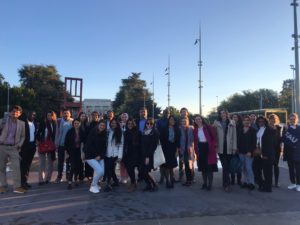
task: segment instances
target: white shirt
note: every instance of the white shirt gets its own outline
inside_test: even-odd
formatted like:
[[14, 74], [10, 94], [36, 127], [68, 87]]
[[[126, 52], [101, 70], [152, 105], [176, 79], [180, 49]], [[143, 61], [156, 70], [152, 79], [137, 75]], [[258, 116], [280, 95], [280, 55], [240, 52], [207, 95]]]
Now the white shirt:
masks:
[[203, 127], [199, 128], [198, 129], [198, 138], [199, 142], [207, 142], [207, 140], [204, 133], [203, 128]]
[[28, 120], [29, 130], [29, 142], [34, 142], [35, 138], [35, 126], [33, 122], [29, 121]]
[[266, 128], [267, 127], [260, 127], [257, 133], [257, 144], [261, 149], [262, 145], [262, 137]]

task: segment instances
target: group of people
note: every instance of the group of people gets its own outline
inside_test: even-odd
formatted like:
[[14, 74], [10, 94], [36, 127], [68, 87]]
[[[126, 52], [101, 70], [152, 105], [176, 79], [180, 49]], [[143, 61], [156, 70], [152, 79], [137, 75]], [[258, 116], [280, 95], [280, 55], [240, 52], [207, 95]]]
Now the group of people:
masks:
[[[66, 171], [67, 188], [70, 190], [81, 183], [86, 179], [91, 183], [89, 191], [96, 194], [101, 191], [100, 182], [105, 184], [104, 191], [111, 191], [129, 178], [128, 192], [136, 191], [138, 183], [145, 182], [144, 191], [158, 191], [158, 185], [152, 173], [154, 169], [155, 153], [160, 147], [163, 152], [164, 163], [159, 166], [160, 176], [159, 183], [165, 183], [167, 188], [174, 189], [174, 183], [181, 182], [185, 186], [192, 186], [195, 181], [195, 161], [198, 169], [202, 174], [202, 189], [211, 191], [213, 183], [213, 174], [218, 171], [218, 157], [222, 166], [222, 184], [225, 191], [229, 193], [237, 175], [237, 184], [252, 191], [257, 186], [258, 190], [264, 192], [272, 192], [274, 174], [274, 186], [279, 188], [279, 161], [281, 154], [288, 163], [291, 184], [288, 188], [300, 191], [300, 131], [297, 114], [290, 114], [287, 125], [280, 125], [279, 117], [273, 113], [268, 117], [252, 115], [231, 115], [225, 110], [220, 110], [217, 118], [213, 124], [208, 123], [202, 115], [196, 115], [191, 118], [187, 108], [182, 108], [178, 118], [170, 114], [169, 110], [165, 109], [161, 118], [156, 121], [148, 117], [146, 108], [140, 108], [138, 120], [131, 119], [127, 113], [122, 113], [119, 118], [115, 116], [113, 111], [108, 111], [104, 120], [97, 111], [93, 112], [89, 121], [87, 113], [81, 112], [77, 119], [72, 119], [70, 110], [64, 109], [62, 119], [57, 119], [55, 112], [49, 110], [43, 120], [38, 124], [35, 119], [36, 113], [32, 111], [28, 112], [26, 119], [22, 121], [18, 119], [22, 113], [22, 107], [13, 105], [9, 116], [1, 132], [0, 141], [0, 193], [6, 192], [8, 188], [6, 174], [6, 164], [10, 162], [15, 193], [24, 193], [32, 187], [27, 183], [30, 169], [37, 148], [39, 157], [39, 185], [45, 185], [51, 182], [54, 164], [57, 159], [57, 176], [54, 183], [61, 183], [63, 176], [63, 172]], [[116, 173], [116, 165], [119, 165], [120, 172], [119, 179]], [[174, 169], [179, 167], [179, 176], [175, 177]]]

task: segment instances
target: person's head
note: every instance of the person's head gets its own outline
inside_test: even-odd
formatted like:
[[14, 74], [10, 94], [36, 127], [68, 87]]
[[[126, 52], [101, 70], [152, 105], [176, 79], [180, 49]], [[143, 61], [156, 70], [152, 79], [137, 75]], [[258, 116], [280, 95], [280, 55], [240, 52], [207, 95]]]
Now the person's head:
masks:
[[10, 113], [10, 117], [13, 119], [17, 119], [21, 116], [22, 112], [22, 107], [18, 105], [15, 105], [11, 107]]
[[126, 123], [128, 119], [128, 117], [129, 117], [127, 113], [122, 113], [121, 116], [121, 121], [122, 123]]
[[278, 125], [280, 124], [280, 120], [278, 116], [279, 115], [274, 114], [270, 114], [272, 115], [269, 115], [268, 120], [269, 118], [269, 123], [271, 126]]
[[94, 123], [95, 122], [99, 121], [100, 117], [99, 113], [97, 111], [93, 111], [91, 115], [91, 119]]
[[288, 120], [290, 121], [288, 121], [290, 125], [295, 126], [293, 125], [297, 125], [299, 121], [298, 114], [294, 113], [293, 113], [289, 115]]
[[126, 123], [126, 130], [131, 130], [135, 128], [136, 126], [135, 121], [131, 118], [129, 118]]
[[205, 120], [203, 116], [199, 115], [195, 115], [194, 118], [194, 125], [196, 128], [201, 127], [207, 125]]
[[189, 112], [187, 108], [184, 107], [180, 109], [180, 117], [183, 118], [188, 118], [189, 114]]
[[264, 127], [268, 126], [268, 120], [263, 116], [258, 116], [256, 120], [257, 126], [260, 127]]
[[48, 111], [46, 117], [46, 118], [49, 122], [54, 121], [56, 121], [56, 113], [53, 111]]
[[72, 123], [72, 124], [75, 129], [79, 129], [80, 125], [81, 124], [79, 119], [74, 119]]
[[189, 127], [189, 119], [187, 118], [182, 118], [181, 121], [181, 127], [185, 128], [188, 127]]
[[167, 107], [163, 112], [163, 117], [165, 118], [169, 118], [170, 116], [170, 111]]
[[251, 123], [256, 123], [256, 115], [252, 113], [251, 115], [250, 113], [250, 119]]
[[109, 124], [111, 129], [114, 130], [119, 127], [120, 127], [120, 125], [117, 120], [118, 119], [113, 118], [110, 122]]
[[27, 117], [28, 120], [32, 122], [35, 118], [36, 116], [36, 112], [34, 111], [29, 111]]
[[106, 124], [105, 120], [100, 120], [98, 125], [97, 128], [100, 133], [105, 131], [106, 129]]
[[110, 122], [114, 117], [114, 112], [112, 110], [108, 110], [107, 113], [107, 118]]
[[140, 107], [139, 113], [140, 119], [146, 119], [148, 115], [148, 113], [147, 108], [143, 107], [141, 109]]
[[69, 120], [71, 117], [71, 113], [69, 109], [64, 109], [63, 112], [63, 119], [65, 120]]
[[251, 125], [251, 121], [250, 116], [246, 115], [243, 117], [243, 127], [250, 127]]
[[168, 122], [168, 126], [176, 127], [175, 126], [177, 125], [177, 121], [175, 117], [172, 115], [170, 117], [169, 115]]
[[223, 109], [221, 109], [218, 113], [218, 120], [221, 121], [225, 121], [229, 119], [229, 115], [227, 110]]
[[81, 123], [87, 123], [88, 119], [87, 115], [85, 114], [87, 113], [81, 112], [78, 117]]
[[152, 118], [148, 118], [146, 121], [145, 125], [145, 129], [152, 129], [154, 125], [154, 119]]

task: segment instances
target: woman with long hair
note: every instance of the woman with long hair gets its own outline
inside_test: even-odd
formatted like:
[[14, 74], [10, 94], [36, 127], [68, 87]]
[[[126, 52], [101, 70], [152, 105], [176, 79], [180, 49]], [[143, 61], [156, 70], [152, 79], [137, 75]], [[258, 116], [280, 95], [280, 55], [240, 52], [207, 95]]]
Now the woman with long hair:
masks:
[[[116, 187], [119, 186], [119, 181], [116, 175], [115, 171], [117, 162], [120, 162], [123, 156], [123, 148], [124, 138], [123, 133], [119, 124], [116, 118], [113, 118], [110, 122], [109, 124], [110, 128], [108, 132], [108, 136], [107, 149], [106, 156], [105, 165], [107, 180], [107, 185], [105, 189], [105, 191], [110, 191], [112, 190], [112, 186]], [[111, 186], [111, 178], [114, 182]]]
[[214, 126], [216, 130], [217, 140], [217, 150], [222, 166], [223, 187], [225, 192], [230, 192], [231, 190], [230, 183], [231, 185], [229, 173], [230, 175], [230, 162], [232, 158], [236, 153], [237, 149], [237, 143], [236, 126], [234, 121], [229, 118], [229, 113], [225, 110], [220, 110], [218, 113], [218, 119], [214, 121], [213, 127]]
[[[41, 123], [38, 130], [37, 135], [37, 141], [40, 142], [47, 140], [51, 140], [54, 144], [55, 142], [56, 126], [57, 126], [56, 117], [56, 113], [53, 111], [48, 111], [46, 115], [46, 117]], [[48, 184], [51, 180], [53, 169], [53, 164], [56, 158], [55, 152], [55, 148], [54, 151], [45, 153], [40, 153], [39, 151], [39, 185]]]
[[153, 165], [153, 161], [154, 153], [159, 142], [159, 136], [158, 132], [155, 128], [154, 125], [154, 121], [152, 118], [148, 118], [146, 121], [144, 130], [143, 131], [141, 138], [141, 142], [142, 156], [141, 155], [142, 163], [141, 161], [142, 167], [142, 172], [144, 180], [146, 184], [146, 187], [142, 190], [145, 191], [157, 191], [158, 187], [154, 178], [151, 173], [151, 172], [154, 167]]
[[163, 175], [166, 179], [166, 187], [169, 188], [174, 188], [174, 173], [173, 169], [177, 167], [178, 166], [176, 153], [180, 146], [180, 131], [176, 120], [174, 116], [170, 116], [167, 120], [167, 126], [161, 128], [160, 137], [161, 144], [165, 159], [166, 162], [161, 166], [163, 169]]
[[195, 123], [194, 124], [194, 147], [197, 157], [198, 171], [202, 172], [203, 183], [202, 188], [204, 190], [211, 190], [212, 186], [213, 178], [213, 172], [218, 172], [217, 162], [217, 158], [216, 147], [217, 141], [214, 129], [213, 127], [206, 123], [205, 119], [201, 115], [196, 115], [194, 118]]
[[126, 130], [124, 133], [124, 149], [122, 162], [123, 162], [130, 178], [131, 183], [128, 189], [128, 192], [133, 192], [136, 188], [137, 186], [135, 174], [135, 170], [139, 165], [139, 159], [140, 139], [140, 133], [133, 119], [128, 119], [126, 123]]
[[104, 159], [106, 154], [107, 140], [106, 122], [102, 119], [90, 133], [89, 133], [84, 149], [85, 158], [87, 162], [93, 169], [94, 173], [91, 185], [89, 190], [93, 193], [99, 193], [100, 189], [101, 189], [98, 183], [100, 179], [104, 174]]

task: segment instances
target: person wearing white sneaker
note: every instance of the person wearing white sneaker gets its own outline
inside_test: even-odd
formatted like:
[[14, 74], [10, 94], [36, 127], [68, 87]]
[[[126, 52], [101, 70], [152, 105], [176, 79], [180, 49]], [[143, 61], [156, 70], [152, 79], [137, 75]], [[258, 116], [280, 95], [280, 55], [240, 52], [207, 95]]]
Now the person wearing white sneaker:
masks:
[[106, 153], [107, 143], [107, 137], [106, 124], [104, 120], [101, 120], [97, 126], [90, 133], [87, 139], [87, 141], [84, 147], [84, 150], [85, 158], [88, 164], [93, 168], [94, 172], [93, 179], [89, 191], [93, 193], [99, 193], [101, 188], [97, 185], [100, 179], [104, 174], [104, 158]]
[[299, 120], [298, 119], [298, 115], [295, 113], [293, 113], [289, 115], [289, 122], [283, 133], [284, 153], [284, 160], [288, 162], [289, 172], [290, 179], [291, 183], [288, 187], [289, 190], [295, 189], [300, 192], [300, 126], [297, 125]]

